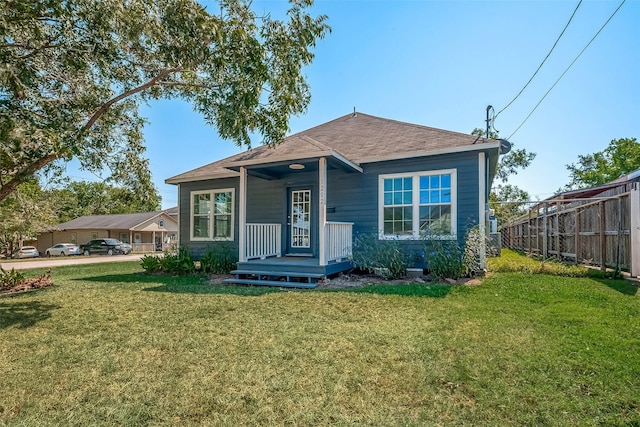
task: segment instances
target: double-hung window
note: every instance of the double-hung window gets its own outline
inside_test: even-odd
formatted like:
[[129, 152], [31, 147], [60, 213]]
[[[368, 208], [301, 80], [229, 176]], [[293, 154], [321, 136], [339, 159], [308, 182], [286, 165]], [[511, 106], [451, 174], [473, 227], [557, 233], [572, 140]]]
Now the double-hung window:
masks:
[[456, 170], [441, 170], [379, 176], [379, 222], [380, 238], [390, 238], [413, 239], [433, 237], [442, 238], [456, 238]]
[[222, 190], [196, 191], [191, 193], [191, 240], [233, 240], [234, 210], [234, 189], [220, 189]]

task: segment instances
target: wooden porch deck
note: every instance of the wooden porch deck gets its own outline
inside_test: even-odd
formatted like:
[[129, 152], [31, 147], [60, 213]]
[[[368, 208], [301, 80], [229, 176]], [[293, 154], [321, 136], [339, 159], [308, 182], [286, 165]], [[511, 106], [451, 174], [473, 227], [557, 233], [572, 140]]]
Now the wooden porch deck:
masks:
[[331, 275], [350, 270], [352, 266], [351, 261], [347, 260], [332, 262], [326, 265], [320, 265], [319, 258], [313, 257], [285, 256], [283, 257], [274, 257], [263, 259], [256, 259], [237, 263], [237, 269], [231, 272], [235, 277], [224, 281], [228, 283], [263, 286], [291, 287], [296, 288], [316, 288], [319, 280]]

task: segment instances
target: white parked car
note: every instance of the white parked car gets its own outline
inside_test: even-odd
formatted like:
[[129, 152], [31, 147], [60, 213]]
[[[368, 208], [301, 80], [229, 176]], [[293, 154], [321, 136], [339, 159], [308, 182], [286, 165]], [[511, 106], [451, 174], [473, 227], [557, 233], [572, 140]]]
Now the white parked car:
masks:
[[55, 256], [80, 255], [80, 250], [79, 246], [74, 244], [68, 243], [62, 243], [53, 246], [45, 250], [46, 257]]
[[30, 246], [24, 246], [20, 248], [21, 249], [17, 252], [16, 256], [18, 259], [39, 257], [40, 255], [36, 247]]

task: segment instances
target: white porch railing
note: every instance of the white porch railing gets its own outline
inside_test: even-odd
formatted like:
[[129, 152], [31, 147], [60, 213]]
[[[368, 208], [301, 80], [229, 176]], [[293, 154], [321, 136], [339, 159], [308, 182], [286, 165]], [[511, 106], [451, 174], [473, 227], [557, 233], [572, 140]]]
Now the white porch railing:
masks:
[[337, 222], [327, 222], [325, 230], [325, 258], [326, 262], [334, 261], [342, 259], [346, 259], [350, 257], [352, 252], [352, 233], [353, 223]]
[[272, 256], [281, 256], [281, 242], [282, 238], [281, 229], [281, 224], [246, 224], [246, 236], [245, 259], [265, 258]]
[[[246, 236], [245, 259], [262, 259], [273, 256], [282, 256], [282, 251], [281, 245], [282, 239], [282, 228], [281, 224], [255, 224], [246, 224]], [[325, 229], [325, 262], [347, 259], [351, 256], [352, 250], [352, 233], [353, 223], [337, 222], [327, 222]]]

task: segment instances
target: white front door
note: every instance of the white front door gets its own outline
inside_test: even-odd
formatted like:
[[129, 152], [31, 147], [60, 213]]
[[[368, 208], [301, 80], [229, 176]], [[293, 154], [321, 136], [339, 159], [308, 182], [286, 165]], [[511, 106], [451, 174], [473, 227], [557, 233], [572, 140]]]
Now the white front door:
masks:
[[290, 190], [289, 195], [288, 230], [288, 252], [294, 254], [312, 254], [311, 239], [311, 222], [312, 218], [311, 213], [311, 190], [307, 189]]

